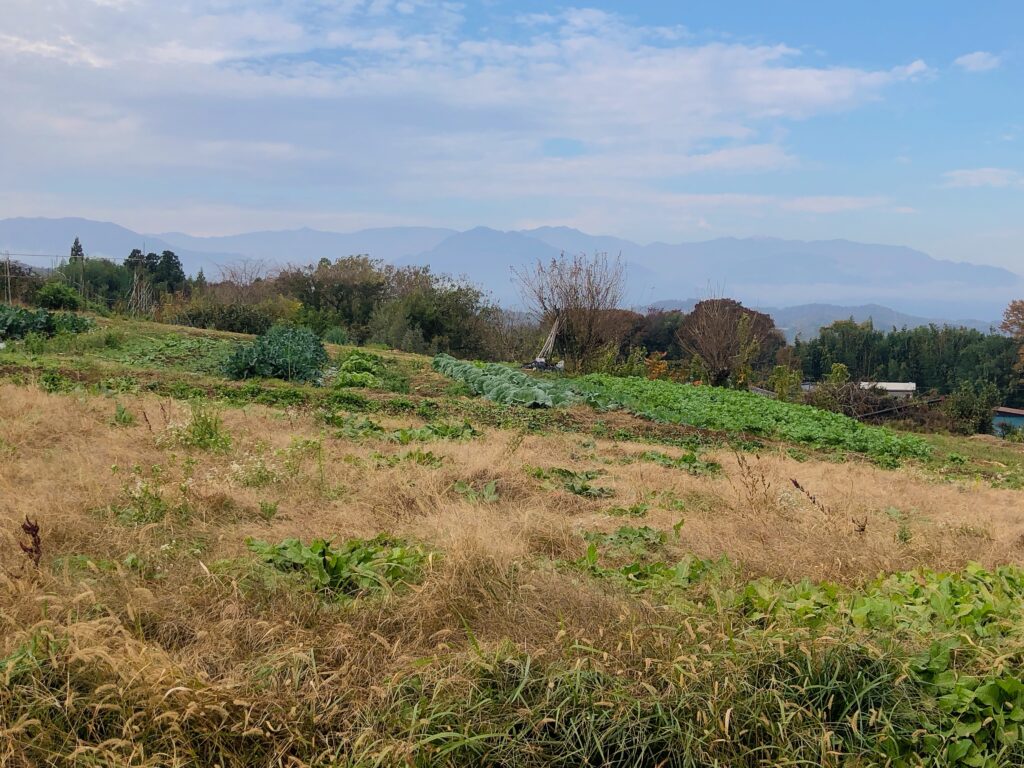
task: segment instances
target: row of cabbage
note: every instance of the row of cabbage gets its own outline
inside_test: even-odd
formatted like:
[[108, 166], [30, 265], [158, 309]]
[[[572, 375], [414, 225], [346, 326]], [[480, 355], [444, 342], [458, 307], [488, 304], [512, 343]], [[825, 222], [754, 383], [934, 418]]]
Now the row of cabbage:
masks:
[[433, 359], [433, 368], [447, 377], [463, 383], [475, 393], [500, 404], [533, 407], [554, 407], [569, 404], [576, 399], [571, 389], [563, 382], [538, 379], [506, 366], [495, 364], [475, 364], [458, 360], [442, 352]]

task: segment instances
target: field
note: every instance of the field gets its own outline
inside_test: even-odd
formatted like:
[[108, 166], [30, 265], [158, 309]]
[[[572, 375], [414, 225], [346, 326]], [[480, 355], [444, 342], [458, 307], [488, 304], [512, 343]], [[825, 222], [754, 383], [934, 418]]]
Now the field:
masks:
[[[671, 766], [1004, 766], [1024, 764], [1024, 492], [1024, 450], [992, 440], [866, 431], [812, 409], [792, 411], [761, 398], [721, 399], [701, 388], [595, 377], [524, 391], [519, 382], [472, 387], [435, 371], [430, 358], [379, 350], [366, 357], [329, 345], [331, 375], [322, 386], [258, 380], [228, 381], [219, 372], [245, 337], [102, 318], [86, 333], [9, 344], [0, 356], [0, 764], [80, 766], [662, 765]], [[533, 406], [567, 388], [577, 394], [555, 409]]]

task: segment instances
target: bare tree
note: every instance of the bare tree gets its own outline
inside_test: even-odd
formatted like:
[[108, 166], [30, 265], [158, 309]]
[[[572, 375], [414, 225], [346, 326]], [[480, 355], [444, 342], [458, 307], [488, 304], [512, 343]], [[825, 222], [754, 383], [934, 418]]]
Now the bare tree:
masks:
[[751, 367], [772, 358], [784, 341], [770, 316], [745, 307], [734, 299], [712, 298], [697, 303], [691, 313], [685, 318], [676, 333], [681, 348], [693, 357], [704, 370], [709, 383], [715, 386], [724, 386], [731, 378], [742, 384]]
[[622, 328], [612, 315], [622, 300], [625, 284], [625, 271], [620, 257], [610, 258], [603, 252], [591, 257], [585, 254], [562, 255], [546, 263], [539, 261], [532, 267], [512, 270], [524, 302], [547, 325], [560, 322], [556, 348], [561, 351], [571, 369], [582, 370], [604, 344], [620, 342]]
[[216, 283], [213, 292], [217, 300], [226, 303], [255, 303], [267, 297], [267, 280], [269, 272], [267, 263], [260, 259], [244, 259], [220, 267], [220, 281]]
[[535, 318], [531, 318], [527, 313], [512, 311], [495, 306], [488, 306], [481, 312], [486, 350], [489, 357], [496, 360], [507, 361], [524, 360], [535, 353], [544, 336], [542, 331]]

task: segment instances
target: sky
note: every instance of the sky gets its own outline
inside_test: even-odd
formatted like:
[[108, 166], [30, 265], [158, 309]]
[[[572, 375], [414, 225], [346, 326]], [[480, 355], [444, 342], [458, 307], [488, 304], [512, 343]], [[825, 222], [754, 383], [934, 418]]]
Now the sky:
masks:
[[338, 231], [399, 224], [510, 229], [559, 224], [644, 242], [759, 236], [907, 244], [946, 259], [1004, 266], [1024, 273], [1024, 4], [1018, 0], [807, 3], [803, 0], [687, 2], [441, 2], [418, 0], [0, 0], [0, 216], [79, 216], [108, 220], [145, 232], [181, 231], [199, 235], [307, 226]]

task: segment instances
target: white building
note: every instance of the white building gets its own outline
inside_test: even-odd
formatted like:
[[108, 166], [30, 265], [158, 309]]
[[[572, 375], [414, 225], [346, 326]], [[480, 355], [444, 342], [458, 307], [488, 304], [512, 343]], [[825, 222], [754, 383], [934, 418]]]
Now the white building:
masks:
[[878, 389], [886, 393], [891, 396], [899, 398], [909, 398], [914, 396], [917, 391], [917, 385], [913, 382], [860, 382], [861, 389]]

